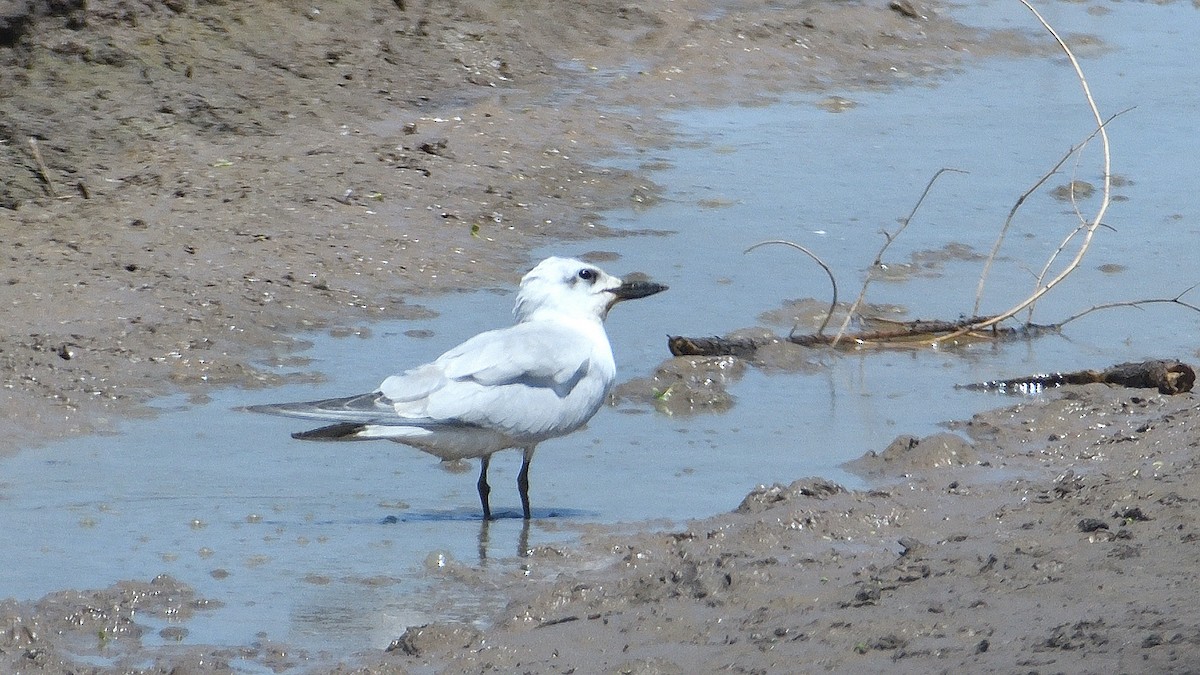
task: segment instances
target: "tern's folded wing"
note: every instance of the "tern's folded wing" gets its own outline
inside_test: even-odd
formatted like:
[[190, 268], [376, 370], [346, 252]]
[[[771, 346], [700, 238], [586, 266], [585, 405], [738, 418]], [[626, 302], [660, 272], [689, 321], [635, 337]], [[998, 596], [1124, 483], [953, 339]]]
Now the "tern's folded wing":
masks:
[[517, 382], [539, 382], [557, 386], [572, 381], [598, 351], [609, 350], [608, 344], [597, 344], [590, 336], [568, 326], [546, 322], [521, 323], [506, 329], [483, 333], [444, 354], [435, 363], [441, 366], [447, 378], [454, 380], [470, 379], [483, 385], [494, 386]]
[[[459, 423], [495, 429], [516, 435], [534, 435], [566, 426], [577, 425], [594, 411], [595, 404], [603, 395], [611, 376], [605, 376], [606, 368], [593, 368], [593, 359], [598, 350], [608, 350], [607, 344], [596, 345], [583, 333], [560, 325], [525, 323], [506, 329], [481, 334], [446, 353], [434, 362], [384, 381], [379, 389], [394, 405], [396, 415], [401, 419], [421, 419], [427, 424]], [[582, 397], [567, 397], [577, 391], [581, 383], [591, 393]]]
[[540, 323], [536, 324], [519, 324], [509, 328], [482, 333], [445, 353], [434, 362], [385, 379], [378, 390], [395, 404], [397, 413], [402, 416], [422, 416], [426, 414], [426, 405], [430, 398], [462, 395], [465, 385], [496, 387], [515, 383], [554, 389], [562, 396], [587, 368], [596, 348], [582, 333], [565, 327]]
[[245, 409], [254, 412], [329, 422], [383, 423], [396, 417], [392, 402], [379, 391], [346, 397], [309, 401], [247, 406]]

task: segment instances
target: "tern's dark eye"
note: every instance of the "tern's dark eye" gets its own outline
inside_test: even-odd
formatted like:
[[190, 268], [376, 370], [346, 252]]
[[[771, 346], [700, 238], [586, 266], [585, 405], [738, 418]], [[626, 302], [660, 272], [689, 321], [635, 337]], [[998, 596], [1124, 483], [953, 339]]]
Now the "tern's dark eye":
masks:
[[590, 282], [594, 281], [596, 277], [596, 273], [593, 269], [583, 268], [578, 273], [578, 277], [583, 280]]

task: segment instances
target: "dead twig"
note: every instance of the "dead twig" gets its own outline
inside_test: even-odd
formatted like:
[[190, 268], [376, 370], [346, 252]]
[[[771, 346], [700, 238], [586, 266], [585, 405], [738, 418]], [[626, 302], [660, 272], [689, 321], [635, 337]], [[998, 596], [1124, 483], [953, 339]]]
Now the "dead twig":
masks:
[[1153, 304], [1175, 304], [1200, 313], [1200, 307], [1183, 301], [1182, 297], [1197, 287], [1198, 283], [1186, 289], [1173, 298], [1157, 298], [1132, 301], [1113, 302], [1096, 305], [1072, 316], [1058, 323], [1059, 327], [1099, 310], [1123, 307], [1141, 308], [1142, 305]]
[[[1052, 176], [1056, 175], [1069, 158], [1082, 150], [1100, 131], [1105, 126], [1114, 119], [1135, 108], [1130, 107], [1109, 117], [1102, 126], [1095, 129], [1081, 142], [1070, 147], [1062, 156], [1054, 166], [1041, 177], [1015, 201], [1006, 218], [999, 234], [985, 262], [978, 284], [973, 313], [979, 314], [984, 288], [992, 266], [1006, 238], [1016, 214], [1030, 196], [1042, 187]], [[1057, 256], [1057, 251], [1047, 264], [1047, 268]]]
[[1008, 319], [1034, 304], [1044, 295], [1068, 277], [1081, 263], [1111, 201], [1111, 151], [1105, 123], [1092, 96], [1088, 82], [1078, 61], [1070, 48], [1057, 32], [1027, 0], [1019, 0], [1031, 12], [1051, 35], [1069, 59], [1080, 83], [1086, 100], [1095, 120], [1103, 151], [1103, 199], [1091, 222], [1069, 235], [1067, 241], [1075, 237], [1079, 231], [1083, 231], [1083, 240], [1074, 256], [1064, 269], [1048, 281], [1039, 280], [1037, 287], [1033, 293], [1009, 309], [979, 324], [964, 328], [960, 334], [951, 333], [937, 340], [942, 341], [948, 340], [970, 331], [984, 329]]
[[896, 239], [909, 225], [939, 177], [945, 173], [950, 172], [965, 174], [969, 172], [959, 169], [943, 167], [932, 176], [908, 216], [901, 220], [901, 227], [893, 234], [884, 231], [885, 242], [875, 257], [858, 296], [851, 305], [844, 320], [832, 342], [833, 347], [837, 345], [845, 334], [851, 321], [864, 301], [867, 291], [872, 280], [874, 271], [882, 265], [882, 258], [889, 247]]
[[[838, 289], [834, 275], [828, 265], [818, 256], [810, 250], [803, 246], [790, 241], [782, 240], [769, 240], [754, 244], [745, 250], [744, 254], [763, 246], [772, 244], [789, 246], [806, 254], [824, 270], [830, 280], [832, 289], [832, 302], [824, 320], [818, 330], [816, 335], [821, 335], [832, 318], [838, 302]], [[797, 325], [794, 323], [789, 335], [789, 339], [795, 335]]]
[[32, 155], [39, 170], [41, 178], [46, 185], [51, 196], [55, 198], [59, 196], [50, 175], [49, 170], [42, 157], [37, 139], [29, 136], [28, 141]]
[[[1035, 282], [1035, 289], [1040, 286], [1054, 263], [1074, 238], [1081, 232], [1088, 228], [1089, 224], [1080, 212], [1075, 195], [1075, 182], [1073, 178], [1069, 183], [1070, 191], [1071, 205], [1080, 223], [1064, 239], [1048, 259], [1039, 273]], [[1082, 154], [1082, 149], [1110, 122], [1118, 116], [1134, 108], [1130, 107], [1111, 116], [1105, 120], [1103, 125], [1096, 128], [1079, 146], [1078, 152]], [[1027, 309], [1026, 322], [1032, 322], [1036, 303], [1031, 303]], [[1095, 224], [1100, 227], [1109, 227], [1101, 222]]]

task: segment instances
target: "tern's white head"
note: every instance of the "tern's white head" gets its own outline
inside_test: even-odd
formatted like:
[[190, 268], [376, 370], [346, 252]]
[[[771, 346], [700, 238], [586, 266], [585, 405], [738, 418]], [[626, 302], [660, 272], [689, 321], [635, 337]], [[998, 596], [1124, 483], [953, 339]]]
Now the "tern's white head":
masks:
[[576, 259], [553, 257], [544, 260], [524, 276], [521, 282], [514, 312], [520, 323], [544, 314], [565, 315], [603, 320], [612, 306], [623, 300], [646, 297], [668, 289], [664, 285], [642, 280], [625, 282], [588, 263]]

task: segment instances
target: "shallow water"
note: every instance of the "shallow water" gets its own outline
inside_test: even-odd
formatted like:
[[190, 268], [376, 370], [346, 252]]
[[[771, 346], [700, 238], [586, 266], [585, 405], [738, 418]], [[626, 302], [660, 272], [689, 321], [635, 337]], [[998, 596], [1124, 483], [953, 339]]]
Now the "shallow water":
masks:
[[[6, 522], [0, 597], [34, 598], [54, 589], [106, 586], [115, 580], [169, 573], [226, 606], [187, 622], [187, 643], [244, 644], [259, 634], [313, 650], [383, 647], [408, 626], [438, 618], [471, 616], [490, 601], [445, 591], [438, 582], [462, 563], [516, 571], [523, 524], [513, 517], [492, 524], [482, 538], [472, 468], [453, 474], [419, 452], [385, 443], [305, 444], [287, 437], [304, 423], [230, 411], [243, 404], [347, 394], [373, 388], [386, 373], [429, 359], [473, 333], [510, 322], [511, 293], [490, 291], [439, 298], [434, 320], [373, 325], [360, 337], [314, 337], [310, 367], [329, 373], [329, 383], [265, 391], [223, 391], [206, 406], [168, 399], [158, 419], [128, 422], [120, 435], [81, 439], [26, 451], [0, 461]], [[668, 199], [652, 208], [609, 215], [618, 227], [674, 231], [674, 236], [640, 236], [550, 248], [533, 256], [603, 250], [620, 255], [609, 272], [643, 271], [672, 286], [670, 293], [614, 309], [608, 325], [622, 377], [646, 376], [666, 355], [665, 334], [710, 335], [760, 323], [759, 316], [789, 298], [828, 297], [823, 273], [797, 253], [780, 247], [741, 253], [761, 239], [787, 238], [816, 250], [835, 268], [844, 296], [857, 294], [862, 272], [937, 169], [950, 166], [971, 172], [943, 176], [886, 259], [895, 263], [955, 241], [986, 254], [1013, 201], [1091, 129], [1076, 79], [1062, 58], [1040, 60], [986, 60], [937, 84], [883, 92], [836, 92], [857, 105], [834, 114], [806, 96], [774, 106], [677, 113], [689, 147], [630, 160], [669, 167], [654, 172]], [[815, 356], [818, 374], [750, 372], [732, 388], [738, 404], [727, 413], [674, 419], [634, 404], [603, 410], [585, 431], [541, 445], [531, 476], [534, 513], [528, 544], [568, 541], [578, 524], [653, 519], [664, 525], [732, 509], [753, 486], [817, 474], [856, 485], [839, 465], [904, 433], [931, 434], [941, 423], [1011, 399], [955, 390], [953, 384], [1045, 371], [1095, 367], [1148, 357], [1194, 358], [1197, 315], [1176, 306], [1104, 311], [1069, 325], [1065, 333], [1033, 342], [952, 350]], [[1126, 180], [1084, 267], [1038, 306], [1037, 321], [1054, 321], [1101, 302], [1172, 296], [1200, 280], [1190, 257], [1200, 242], [1194, 193], [1197, 101], [1197, 10], [1190, 5], [1117, 4], [1051, 6], [1047, 17], [1065, 32], [1102, 34], [1114, 49], [1083, 60], [1103, 115], [1138, 106], [1111, 123], [1115, 173]], [[998, 311], [1029, 291], [1032, 274], [1075, 222], [1069, 205], [1042, 191], [1023, 206], [985, 297], [984, 312]], [[873, 284], [869, 301], [904, 305], [913, 317], [951, 319], [972, 310], [979, 262], [949, 261], [934, 276]], [[493, 505], [515, 516], [517, 452], [492, 462]], [[971, 8], [972, 19], [997, 25], [1033, 26], [1024, 10], [995, 4]], [[1075, 178], [1099, 184], [1097, 143], [1082, 162], [1048, 181], [1051, 188]]]

